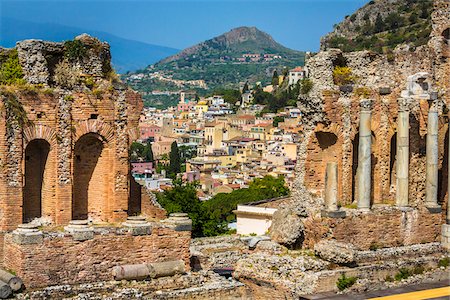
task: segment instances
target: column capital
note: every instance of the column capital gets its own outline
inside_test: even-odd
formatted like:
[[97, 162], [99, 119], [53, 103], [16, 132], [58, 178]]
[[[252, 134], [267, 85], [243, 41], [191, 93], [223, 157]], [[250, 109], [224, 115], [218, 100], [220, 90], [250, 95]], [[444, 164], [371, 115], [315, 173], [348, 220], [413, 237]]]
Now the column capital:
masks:
[[437, 100], [433, 100], [435, 101], [432, 101], [429, 108], [429, 112], [436, 112], [436, 114], [439, 110], [439, 104]]
[[398, 101], [399, 111], [409, 111], [409, 104], [410, 102], [408, 98], [400, 97], [402, 98], [398, 98]]
[[360, 105], [361, 111], [370, 111], [372, 108], [372, 102], [374, 102], [370, 99], [363, 99], [361, 100], [360, 101]]

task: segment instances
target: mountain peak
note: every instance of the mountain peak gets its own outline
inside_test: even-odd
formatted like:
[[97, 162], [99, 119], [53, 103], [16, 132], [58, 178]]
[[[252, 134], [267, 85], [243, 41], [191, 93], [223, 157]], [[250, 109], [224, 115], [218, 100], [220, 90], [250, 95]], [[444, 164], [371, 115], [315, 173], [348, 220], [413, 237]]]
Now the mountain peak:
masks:
[[163, 64], [173, 62], [182, 59], [188, 59], [193, 56], [198, 57], [207, 57], [221, 55], [229, 56], [238, 55], [244, 53], [277, 54], [291, 53], [296, 51], [286, 48], [278, 43], [268, 34], [255, 27], [240, 26], [225, 33], [213, 38], [200, 43], [191, 47], [185, 49], [179, 53], [165, 59], [157, 64]]

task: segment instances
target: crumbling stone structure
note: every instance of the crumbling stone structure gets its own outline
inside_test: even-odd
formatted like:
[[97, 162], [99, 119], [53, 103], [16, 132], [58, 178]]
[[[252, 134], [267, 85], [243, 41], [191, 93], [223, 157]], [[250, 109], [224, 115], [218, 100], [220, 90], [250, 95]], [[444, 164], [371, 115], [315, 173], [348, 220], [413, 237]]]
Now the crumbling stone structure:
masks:
[[[15, 49], [0, 49], [0, 55], [16, 51], [25, 84], [0, 86], [0, 260], [6, 269], [15, 271], [28, 287], [112, 279], [111, 267], [122, 264], [146, 263], [170, 260], [183, 260], [189, 270], [189, 250], [191, 222], [186, 216], [173, 216], [165, 221], [166, 212], [156, 201], [153, 195], [139, 186], [130, 175], [129, 146], [138, 136], [137, 126], [143, 105], [141, 97], [121, 83], [111, 68], [109, 45], [87, 35], [80, 35], [72, 41], [57, 43], [34, 40], [19, 41]], [[80, 261], [81, 255], [87, 259]]]
[[[309, 246], [322, 239], [334, 239], [355, 243], [363, 249], [368, 249], [371, 241], [378, 241], [386, 246], [441, 241], [441, 228], [447, 212], [449, 155], [448, 120], [447, 112], [450, 101], [450, 86], [449, 29], [450, 11], [448, 1], [435, 1], [433, 16], [433, 30], [428, 45], [412, 49], [407, 45], [397, 47], [393, 56], [376, 54], [369, 51], [345, 53], [336, 48], [321, 52], [309, 58], [306, 65], [314, 87], [307, 97], [300, 99], [299, 105], [303, 113], [304, 138], [301, 142], [297, 170], [297, 180], [293, 203], [289, 206], [304, 220], [304, 239]], [[337, 189], [337, 201], [340, 209], [329, 210], [333, 203], [324, 203], [324, 198], [330, 199], [330, 191], [324, 189], [326, 178], [336, 178], [334, 174], [326, 174], [328, 162], [337, 164], [337, 182], [326, 184]], [[336, 86], [332, 70], [337, 66], [351, 69], [353, 82], [349, 85]], [[395, 237], [383, 230], [389, 223], [391, 232], [396, 232]], [[355, 220], [362, 221], [359, 226]]]

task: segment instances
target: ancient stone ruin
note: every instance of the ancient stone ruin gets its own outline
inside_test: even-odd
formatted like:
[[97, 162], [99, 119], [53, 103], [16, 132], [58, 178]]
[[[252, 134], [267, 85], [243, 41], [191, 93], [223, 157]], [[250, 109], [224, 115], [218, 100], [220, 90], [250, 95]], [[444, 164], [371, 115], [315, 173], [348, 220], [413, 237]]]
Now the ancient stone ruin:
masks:
[[179, 261], [187, 271], [189, 267], [190, 220], [184, 216], [166, 218], [165, 212], [156, 202], [153, 196], [134, 182], [130, 173], [129, 146], [137, 136], [137, 126], [143, 104], [140, 96], [123, 85], [111, 69], [109, 45], [87, 35], [82, 35], [64, 44], [34, 40], [19, 41], [15, 49], [0, 49], [1, 54], [7, 56], [16, 51], [26, 84], [5, 86], [1, 88], [0, 117], [0, 212], [0, 260], [5, 270], [13, 270], [23, 281], [27, 288], [113, 279], [112, 268], [123, 265], [169, 261]]

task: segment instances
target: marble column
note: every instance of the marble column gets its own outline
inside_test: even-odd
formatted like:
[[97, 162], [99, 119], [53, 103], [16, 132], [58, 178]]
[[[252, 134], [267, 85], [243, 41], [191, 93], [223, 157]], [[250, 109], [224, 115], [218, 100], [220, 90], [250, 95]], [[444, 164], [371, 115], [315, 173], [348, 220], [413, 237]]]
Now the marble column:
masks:
[[409, 181], [409, 113], [408, 100], [405, 98], [401, 98], [398, 100], [399, 104], [398, 120], [397, 129], [397, 165], [396, 196], [396, 205], [399, 207], [408, 207]]
[[448, 167], [447, 171], [448, 181], [447, 194], [448, 192], [447, 201], [446, 222], [449, 226], [450, 224], [450, 112], [449, 115], [448, 120], [449, 118], [448, 128], [449, 134], [448, 143]]
[[438, 186], [438, 112], [435, 104], [433, 104], [429, 110], [428, 115], [427, 129], [426, 150], [426, 198], [425, 205], [431, 212], [435, 212], [437, 213], [441, 211], [440, 207], [437, 202]]
[[360, 114], [359, 137], [358, 160], [358, 209], [366, 210], [370, 210], [371, 190], [371, 144], [372, 140], [371, 127], [371, 100], [365, 99], [360, 101], [360, 107], [361, 109]]
[[338, 203], [338, 164], [335, 162], [328, 162], [326, 167], [325, 182], [325, 210], [322, 210], [321, 213], [322, 217], [337, 218], [344, 218], [346, 215], [345, 211], [339, 210]]
[[327, 211], [334, 211], [338, 210], [337, 202], [338, 186], [338, 177], [337, 175], [338, 171], [337, 162], [328, 162], [326, 167], [325, 184], [325, 203]]

